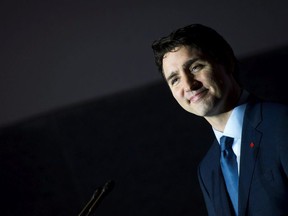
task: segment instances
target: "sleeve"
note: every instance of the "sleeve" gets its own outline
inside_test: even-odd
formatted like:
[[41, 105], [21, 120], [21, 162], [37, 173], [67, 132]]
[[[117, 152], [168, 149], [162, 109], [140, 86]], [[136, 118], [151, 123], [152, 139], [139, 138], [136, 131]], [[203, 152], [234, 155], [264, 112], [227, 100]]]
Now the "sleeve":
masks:
[[286, 106], [282, 114], [282, 117], [280, 121], [281, 122], [280, 126], [279, 131], [281, 131], [281, 135], [280, 136], [276, 138], [281, 140], [280, 143], [279, 149], [282, 166], [287, 178], [288, 178], [288, 135], [287, 137], [288, 129], [288, 106]]
[[[288, 180], [288, 139], [285, 139], [285, 141], [281, 143], [280, 147], [279, 149], [281, 162], [282, 166]], [[287, 129], [288, 131], [288, 126]]]

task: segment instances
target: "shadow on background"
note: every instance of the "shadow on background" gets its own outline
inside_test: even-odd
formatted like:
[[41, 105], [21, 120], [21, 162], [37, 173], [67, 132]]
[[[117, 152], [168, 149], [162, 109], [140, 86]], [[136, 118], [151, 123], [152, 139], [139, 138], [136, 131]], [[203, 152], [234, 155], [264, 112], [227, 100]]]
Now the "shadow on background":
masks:
[[[1, 196], [1, 211], [3, 215], [44, 215], [77, 215], [88, 201], [97, 187], [102, 185], [108, 180], [113, 180], [115, 184], [114, 188], [101, 203], [96, 210], [96, 215], [152, 215], [174, 216], [179, 215], [207, 215], [197, 180], [197, 165], [209, 147], [214, 137], [211, 129], [205, 121], [182, 110], [172, 97], [165, 83], [160, 82], [119, 94], [55, 111], [4, 127], [0, 131]], [[288, 47], [277, 50], [241, 59], [241, 67], [243, 71], [239, 78], [243, 85], [250, 91], [259, 96], [270, 100], [287, 103], [285, 75], [286, 69], [286, 60], [288, 56]]]
[[288, 45], [274, 50], [261, 53], [257, 55], [251, 56], [241, 59], [240, 66], [242, 70], [240, 76], [240, 80], [243, 85], [251, 92], [262, 98], [273, 101], [283, 103], [288, 103], [287, 86], [287, 80], [286, 76], [287, 72], [288, 46]]

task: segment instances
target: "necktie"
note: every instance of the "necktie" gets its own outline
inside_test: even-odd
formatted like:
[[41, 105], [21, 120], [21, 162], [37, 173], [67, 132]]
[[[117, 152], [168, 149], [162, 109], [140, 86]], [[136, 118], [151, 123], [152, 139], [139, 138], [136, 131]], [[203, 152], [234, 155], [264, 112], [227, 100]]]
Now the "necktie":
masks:
[[226, 183], [226, 187], [233, 205], [236, 215], [238, 215], [238, 170], [236, 156], [233, 151], [232, 148], [233, 141], [234, 139], [230, 137], [222, 136], [220, 139], [220, 143], [221, 153], [220, 162], [222, 170], [223, 175]]

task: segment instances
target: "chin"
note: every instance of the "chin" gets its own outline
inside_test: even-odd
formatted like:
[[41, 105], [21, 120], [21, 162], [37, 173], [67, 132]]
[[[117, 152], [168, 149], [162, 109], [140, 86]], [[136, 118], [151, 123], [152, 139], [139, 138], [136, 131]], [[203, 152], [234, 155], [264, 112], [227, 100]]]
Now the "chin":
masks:
[[198, 116], [202, 116], [201, 113], [193, 111], [192, 110], [188, 108], [184, 108], [182, 107], [184, 110], [190, 113]]

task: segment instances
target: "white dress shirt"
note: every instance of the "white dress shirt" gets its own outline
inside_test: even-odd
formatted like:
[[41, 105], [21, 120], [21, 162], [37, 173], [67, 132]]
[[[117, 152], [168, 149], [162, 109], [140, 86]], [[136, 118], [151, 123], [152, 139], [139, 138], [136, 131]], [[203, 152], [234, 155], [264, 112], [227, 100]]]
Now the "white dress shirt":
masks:
[[242, 102], [247, 100], [249, 94], [247, 91], [243, 91], [238, 104], [240, 104], [241, 105], [235, 107], [232, 112], [228, 120], [223, 133], [213, 128], [218, 143], [220, 143], [220, 137], [222, 136], [226, 136], [234, 138], [234, 141], [232, 147], [233, 151], [237, 158], [238, 171], [238, 175], [240, 175], [240, 161], [241, 143], [242, 131], [243, 119], [246, 107], [247, 104]]

